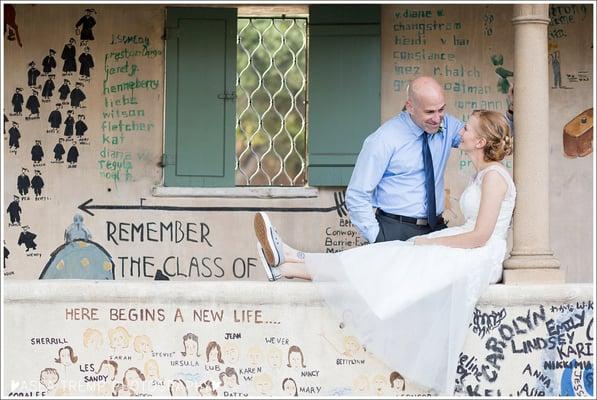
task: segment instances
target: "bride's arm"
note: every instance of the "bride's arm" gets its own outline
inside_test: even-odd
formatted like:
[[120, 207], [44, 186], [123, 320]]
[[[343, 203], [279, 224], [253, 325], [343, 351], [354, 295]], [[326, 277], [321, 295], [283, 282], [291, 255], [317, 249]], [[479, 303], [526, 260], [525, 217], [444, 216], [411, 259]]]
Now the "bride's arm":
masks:
[[439, 245], [460, 248], [474, 248], [483, 246], [491, 236], [494, 230], [501, 206], [503, 200], [508, 188], [507, 184], [497, 171], [487, 171], [482, 182], [482, 189], [479, 212], [477, 218], [475, 227], [472, 231], [456, 235], [432, 238], [422, 237], [415, 238], [415, 245]]

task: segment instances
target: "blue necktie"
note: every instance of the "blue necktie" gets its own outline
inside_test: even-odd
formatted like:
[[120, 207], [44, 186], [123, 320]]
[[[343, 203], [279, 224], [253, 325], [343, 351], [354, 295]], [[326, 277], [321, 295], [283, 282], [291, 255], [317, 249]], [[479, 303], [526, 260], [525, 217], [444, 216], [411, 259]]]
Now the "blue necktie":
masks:
[[427, 206], [427, 217], [429, 226], [433, 229], [435, 228], [437, 221], [435, 191], [435, 184], [433, 162], [429, 146], [428, 139], [429, 134], [425, 131], [423, 134], [423, 147], [422, 151], [424, 166], [425, 182]]

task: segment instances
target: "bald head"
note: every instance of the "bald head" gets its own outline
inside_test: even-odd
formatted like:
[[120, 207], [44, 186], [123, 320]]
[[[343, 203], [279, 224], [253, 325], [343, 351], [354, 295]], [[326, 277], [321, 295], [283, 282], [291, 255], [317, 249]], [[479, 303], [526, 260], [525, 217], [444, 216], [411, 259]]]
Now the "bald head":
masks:
[[436, 100], [440, 97], [443, 101], [443, 90], [441, 86], [434, 78], [427, 76], [422, 76], [415, 79], [409, 84], [408, 89], [408, 100], [412, 101], [418, 104], [422, 101], [427, 100]]
[[420, 128], [429, 133], [435, 133], [438, 131], [443, 118], [445, 106], [444, 96], [442, 87], [434, 78], [427, 76], [422, 76], [413, 80], [408, 87], [408, 98], [406, 104], [406, 108], [412, 119]]

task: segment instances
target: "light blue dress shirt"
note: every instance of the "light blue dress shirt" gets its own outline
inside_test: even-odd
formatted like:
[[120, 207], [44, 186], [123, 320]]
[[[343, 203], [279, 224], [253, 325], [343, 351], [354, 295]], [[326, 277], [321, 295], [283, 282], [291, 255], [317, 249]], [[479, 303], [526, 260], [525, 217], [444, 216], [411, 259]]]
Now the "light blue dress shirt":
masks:
[[[422, 153], [422, 141], [423, 129], [416, 125], [408, 112], [404, 111], [386, 122], [373, 133], [366, 138], [361, 149], [346, 192], [346, 203], [352, 223], [370, 243], [374, 243], [379, 231], [379, 225], [375, 217], [372, 207], [379, 208], [389, 213], [417, 218], [427, 218], [427, 211], [424, 168]], [[435, 181], [436, 209], [439, 215], [444, 211], [444, 173], [452, 147], [458, 147], [461, 139], [459, 133], [465, 123], [449, 114], [444, 114], [442, 130], [429, 136], [429, 145], [433, 161]]]

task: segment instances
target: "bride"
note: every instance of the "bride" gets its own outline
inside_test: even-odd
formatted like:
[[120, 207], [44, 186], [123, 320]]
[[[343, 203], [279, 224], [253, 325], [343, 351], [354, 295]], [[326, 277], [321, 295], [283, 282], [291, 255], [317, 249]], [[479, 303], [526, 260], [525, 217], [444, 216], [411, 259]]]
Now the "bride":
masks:
[[284, 243], [265, 213], [256, 213], [254, 222], [258, 251], [268, 279], [272, 282], [283, 277], [312, 280], [327, 303], [338, 316], [348, 312], [353, 316], [348, 324], [366, 348], [409, 380], [432, 389], [440, 395], [453, 395], [458, 357], [462, 349], [475, 304], [487, 286], [500, 280], [507, 249], [506, 240], [515, 203], [516, 191], [512, 178], [501, 162], [505, 156], [512, 154], [512, 140], [508, 123], [503, 115], [494, 111], [476, 110], [460, 133], [462, 139], [460, 147], [471, 159], [477, 172], [461, 196], [460, 206], [465, 218], [465, 224], [402, 241], [381, 242], [355, 248], [338, 253], [305, 253]]

